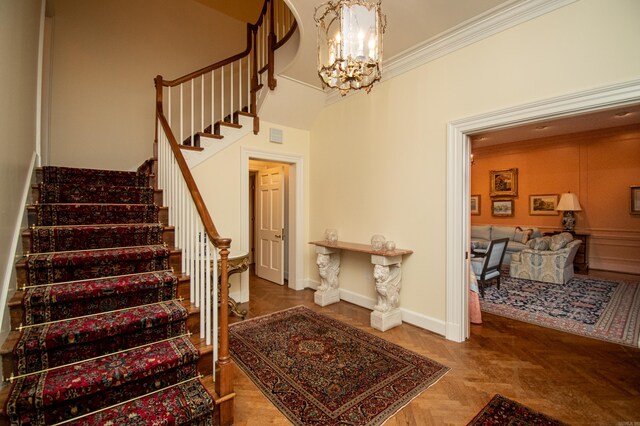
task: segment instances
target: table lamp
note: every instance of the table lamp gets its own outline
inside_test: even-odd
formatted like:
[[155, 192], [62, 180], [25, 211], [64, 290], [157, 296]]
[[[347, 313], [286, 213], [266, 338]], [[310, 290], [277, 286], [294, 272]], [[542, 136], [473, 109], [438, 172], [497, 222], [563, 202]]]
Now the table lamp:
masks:
[[563, 211], [563, 217], [562, 222], [563, 226], [563, 230], [569, 232], [573, 232], [575, 228], [575, 222], [574, 211], [582, 211], [578, 198], [576, 194], [568, 192], [562, 194], [559, 202], [556, 208], [557, 211]]

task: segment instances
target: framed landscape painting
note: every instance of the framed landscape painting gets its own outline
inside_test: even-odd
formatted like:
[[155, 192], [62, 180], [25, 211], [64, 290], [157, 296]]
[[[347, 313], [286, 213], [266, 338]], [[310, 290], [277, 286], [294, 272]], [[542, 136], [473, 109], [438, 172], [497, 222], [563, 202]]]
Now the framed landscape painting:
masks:
[[556, 215], [560, 213], [556, 210], [559, 199], [559, 194], [543, 194], [539, 195], [529, 195], [529, 215]]
[[512, 169], [498, 170], [490, 170], [490, 197], [499, 196], [517, 196], [518, 184], [518, 171], [517, 167]]
[[630, 189], [630, 213], [636, 215], [640, 215], [640, 186], [631, 186]]
[[491, 201], [492, 205], [492, 216], [497, 217], [510, 217], [514, 216], [514, 199], [495, 199]]
[[470, 214], [473, 215], [480, 215], [481, 209], [480, 211], [481, 203], [481, 196], [479, 195], [471, 195], [470, 198]]

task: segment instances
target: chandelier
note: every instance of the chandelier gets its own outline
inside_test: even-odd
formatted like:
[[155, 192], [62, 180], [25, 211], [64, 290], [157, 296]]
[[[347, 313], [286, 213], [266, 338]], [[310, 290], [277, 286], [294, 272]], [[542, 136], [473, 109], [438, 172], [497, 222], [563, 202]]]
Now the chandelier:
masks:
[[382, 49], [382, 38], [386, 25], [386, 17], [380, 11], [380, 0], [374, 3], [363, 0], [331, 0], [315, 8], [314, 18], [318, 29], [318, 72], [324, 87], [337, 88], [342, 96], [346, 95], [351, 89], [364, 89], [369, 92], [374, 82], [379, 81], [381, 77]]

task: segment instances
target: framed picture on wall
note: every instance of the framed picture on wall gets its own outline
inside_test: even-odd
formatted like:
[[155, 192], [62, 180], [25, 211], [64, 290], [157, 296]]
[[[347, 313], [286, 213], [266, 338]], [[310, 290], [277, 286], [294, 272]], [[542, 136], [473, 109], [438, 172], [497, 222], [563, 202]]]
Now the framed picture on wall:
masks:
[[497, 217], [510, 217], [514, 216], [514, 199], [491, 199], [492, 212], [492, 216]]
[[636, 185], [638, 186], [631, 186], [630, 189], [630, 213], [634, 215], [640, 215], [640, 185]]
[[529, 215], [557, 215], [560, 213], [556, 209], [559, 199], [559, 194], [542, 194], [538, 195], [529, 195]]
[[518, 168], [511, 168], [513, 169], [497, 170], [490, 170], [490, 197], [499, 196], [517, 196], [518, 184]]
[[481, 205], [481, 196], [479, 195], [471, 195], [470, 200], [470, 214], [473, 215], [480, 215], [481, 209], [480, 211]]

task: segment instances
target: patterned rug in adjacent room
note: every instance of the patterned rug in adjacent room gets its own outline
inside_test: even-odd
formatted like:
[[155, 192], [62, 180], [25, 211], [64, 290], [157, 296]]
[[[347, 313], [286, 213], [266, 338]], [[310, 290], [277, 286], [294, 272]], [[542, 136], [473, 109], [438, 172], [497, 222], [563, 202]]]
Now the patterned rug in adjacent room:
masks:
[[299, 305], [294, 308], [230, 325], [230, 348], [233, 358], [239, 366], [294, 425], [379, 425], [442, 377], [449, 370], [445, 366], [387, 341]]
[[533, 410], [517, 402], [511, 400], [503, 396], [496, 394], [491, 400], [476, 416], [467, 426], [492, 426], [515, 425], [558, 426], [567, 425], [559, 421], [539, 412]]
[[575, 277], [564, 285], [554, 284], [509, 277], [502, 275], [500, 291], [494, 285], [487, 287], [484, 299], [480, 298], [482, 311], [534, 324], [589, 337], [635, 347], [640, 347], [640, 282], [617, 282]]

